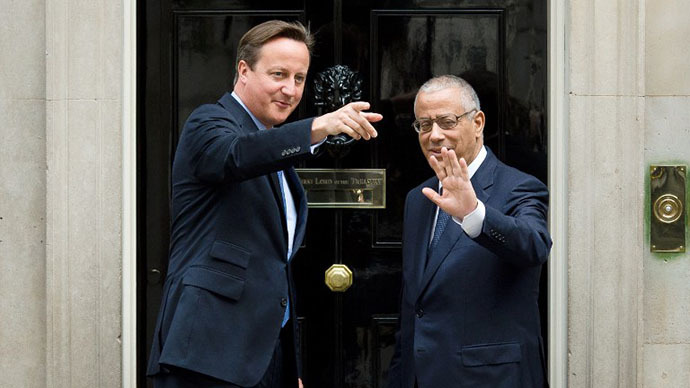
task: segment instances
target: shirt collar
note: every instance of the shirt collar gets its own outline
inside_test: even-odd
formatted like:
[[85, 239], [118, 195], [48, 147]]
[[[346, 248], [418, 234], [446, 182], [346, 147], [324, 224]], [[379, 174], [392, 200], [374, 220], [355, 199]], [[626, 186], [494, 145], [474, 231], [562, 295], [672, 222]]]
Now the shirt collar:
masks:
[[240, 104], [249, 115], [250, 116], [252, 120], [259, 129], [260, 130], [265, 130], [266, 128], [252, 113], [246, 106], [237, 94], [233, 91], [231, 94], [234, 99]]
[[485, 147], [486, 146], [482, 146], [476, 158], [472, 161], [468, 167], [468, 171], [470, 179], [472, 178], [475, 173], [479, 168], [485, 159], [487, 155], [487, 151]]

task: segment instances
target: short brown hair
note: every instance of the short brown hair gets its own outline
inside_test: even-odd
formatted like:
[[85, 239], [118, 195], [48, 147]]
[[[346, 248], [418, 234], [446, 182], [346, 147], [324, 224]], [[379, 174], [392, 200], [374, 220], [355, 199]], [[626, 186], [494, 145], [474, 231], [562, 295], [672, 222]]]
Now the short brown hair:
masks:
[[[241, 60], [244, 60], [252, 70], [254, 65], [258, 60], [260, 50], [264, 44], [271, 40], [282, 37], [305, 43], [310, 54], [314, 43], [314, 38], [307, 27], [298, 21], [289, 22], [278, 20], [271, 20], [260, 24], [252, 28], [243, 35], [239, 42], [235, 67], [235, 71]], [[237, 83], [238, 75], [236, 72], [234, 82]]]

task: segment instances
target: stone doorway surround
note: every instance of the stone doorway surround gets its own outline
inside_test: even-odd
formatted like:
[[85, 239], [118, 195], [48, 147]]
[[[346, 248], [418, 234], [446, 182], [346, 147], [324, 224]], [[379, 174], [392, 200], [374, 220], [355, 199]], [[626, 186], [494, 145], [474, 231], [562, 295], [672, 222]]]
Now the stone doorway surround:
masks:
[[[123, 226], [123, 382], [129, 382], [124, 386], [134, 386], [136, 381], [136, 330], [136, 292], [135, 288], [136, 270], [136, 220], [135, 213], [136, 185], [135, 166], [136, 161], [135, 100], [136, 89], [134, 83], [136, 76], [132, 69], [136, 69], [136, 41], [135, 37], [136, 15], [133, 11], [135, 1], [131, 0], [129, 11], [125, 9], [125, 27], [133, 29], [128, 34], [125, 30], [125, 66], [130, 65], [124, 72], [123, 132], [124, 140], [123, 166], [130, 165], [123, 173], [124, 213]], [[549, 128], [559, 128], [550, 132], [550, 168], [549, 184], [551, 192], [551, 207], [550, 222], [554, 240], [567, 241], [567, 122], [566, 117], [567, 105], [565, 83], [565, 26], [566, 6], [560, 1], [550, 1], [548, 28], [550, 37], [549, 44], [549, 93], [550, 97], [549, 112]], [[549, 341], [551, 350], [548, 358], [552, 387], [567, 386], [567, 258], [566, 244], [555, 244], [549, 266]]]

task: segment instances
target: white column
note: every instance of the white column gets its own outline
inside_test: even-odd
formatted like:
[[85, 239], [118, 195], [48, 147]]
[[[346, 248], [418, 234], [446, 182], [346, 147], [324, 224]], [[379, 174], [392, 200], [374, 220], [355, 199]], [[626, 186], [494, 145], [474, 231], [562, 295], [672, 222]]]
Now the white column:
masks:
[[568, 215], [569, 305], [569, 340], [568, 387], [615, 387], [626, 388], [639, 386], [642, 374], [641, 362], [643, 325], [643, 245], [644, 119], [645, 109], [644, 86], [644, 2], [639, 0], [584, 0], [570, 2], [566, 30], [568, 46], [567, 80], [569, 93], [568, 148], [569, 203]]
[[46, 0], [47, 61], [46, 65], [47, 105], [47, 256], [47, 387], [117, 387], [121, 385], [121, 294], [122, 156], [122, 48], [123, 34], [121, 1], [89, 0]]
[[0, 277], [0, 387], [44, 387], [46, 375], [45, 360], [46, 323], [45, 280], [45, 214], [46, 210], [45, 185], [46, 152], [45, 131], [45, 4], [43, 0], [2, 2], [0, 13]]

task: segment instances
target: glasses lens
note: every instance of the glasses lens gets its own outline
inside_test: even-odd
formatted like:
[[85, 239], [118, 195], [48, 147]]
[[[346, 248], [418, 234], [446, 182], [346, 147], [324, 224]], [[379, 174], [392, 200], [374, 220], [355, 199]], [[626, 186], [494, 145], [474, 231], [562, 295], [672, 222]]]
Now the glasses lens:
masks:
[[457, 123], [456, 117], [451, 115], [449, 116], [441, 116], [436, 119], [436, 121], [440, 128], [444, 129], [450, 129], [455, 127]]
[[414, 129], [418, 132], [425, 132], [430, 130], [433, 124], [433, 122], [429, 120], [418, 120], [413, 123], [413, 125]]

